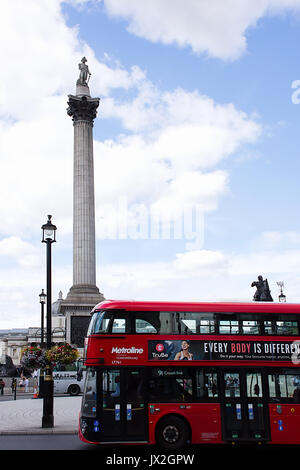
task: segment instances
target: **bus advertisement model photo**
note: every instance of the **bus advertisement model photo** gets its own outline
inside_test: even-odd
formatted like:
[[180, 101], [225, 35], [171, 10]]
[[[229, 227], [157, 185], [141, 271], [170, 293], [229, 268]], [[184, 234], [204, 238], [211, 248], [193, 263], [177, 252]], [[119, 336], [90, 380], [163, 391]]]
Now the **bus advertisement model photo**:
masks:
[[84, 363], [86, 370], [79, 424], [79, 437], [83, 442], [98, 444], [157, 444], [167, 450], [177, 450], [188, 444], [262, 443], [269, 444], [300, 444], [300, 334], [300, 304], [256, 302], [248, 303], [198, 303], [123, 301], [105, 301], [94, 307], [85, 342]]

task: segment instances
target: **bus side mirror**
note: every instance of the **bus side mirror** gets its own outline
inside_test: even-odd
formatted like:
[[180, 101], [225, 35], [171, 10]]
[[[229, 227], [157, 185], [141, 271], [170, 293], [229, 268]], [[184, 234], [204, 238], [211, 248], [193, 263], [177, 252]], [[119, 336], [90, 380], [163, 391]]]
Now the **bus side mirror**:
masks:
[[81, 381], [83, 377], [83, 373], [82, 370], [79, 370], [77, 373], [77, 381]]

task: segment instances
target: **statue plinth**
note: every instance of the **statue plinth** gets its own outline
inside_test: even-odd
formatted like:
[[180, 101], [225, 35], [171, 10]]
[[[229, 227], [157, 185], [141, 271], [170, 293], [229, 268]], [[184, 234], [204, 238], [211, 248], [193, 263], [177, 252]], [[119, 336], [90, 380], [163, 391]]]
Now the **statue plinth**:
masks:
[[88, 86], [86, 85], [82, 85], [81, 83], [77, 83], [76, 86], [76, 96], [80, 97], [85, 96], [91, 97], [90, 96], [90, 91]]

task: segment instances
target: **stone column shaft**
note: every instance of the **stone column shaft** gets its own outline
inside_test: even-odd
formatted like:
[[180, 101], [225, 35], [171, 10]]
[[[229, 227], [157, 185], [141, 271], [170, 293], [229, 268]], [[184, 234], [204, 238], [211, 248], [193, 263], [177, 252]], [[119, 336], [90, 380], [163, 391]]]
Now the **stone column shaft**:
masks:
[[74, 216], [73, 223], [73, 286], [82, 285], [96, 285], [95, 242], [95, 214], [94, 191], [93, 143], [93, 132], [92, 134], [93, 123], [85, 120], [76, 120], [74, 123], [74, 191], [73, 212]]
[[67, 297], [66, 302], [72, 302], [77, 305], [82, 304], [87, 304], [94, 305], [104, 299], [96, 284], [96, 259], [95, 236], [95, 211], [94, 188], [93, 140], [93, 122], [96, 117], [99, 104], [99, 98], [91, 98], [87, 92], [88, 87], [80, 87], [80, 92], [86, 91], [86, 94], [69, 95], [68, 107], [67, 111], [68, 115], [72, 117], [74, 128], [74, 166], [73, 189], [73, 284]]

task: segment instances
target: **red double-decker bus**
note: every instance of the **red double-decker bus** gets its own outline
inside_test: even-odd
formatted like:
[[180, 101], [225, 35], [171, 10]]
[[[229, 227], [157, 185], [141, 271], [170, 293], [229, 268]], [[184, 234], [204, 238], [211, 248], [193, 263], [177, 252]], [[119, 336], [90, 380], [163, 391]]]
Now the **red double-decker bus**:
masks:
[[97, 443], [159, 444], [166, 449], [175, 450], [188, 443], [218, 443], [247, 442], [277, 444], [300, 444], [300, 335], [300, 304], [263, 303], [184, 303], [116, 301], [104, 301], [94, 308], [85, 343], [86, 380], [79, 422], [79, 436], [84, 442]]

